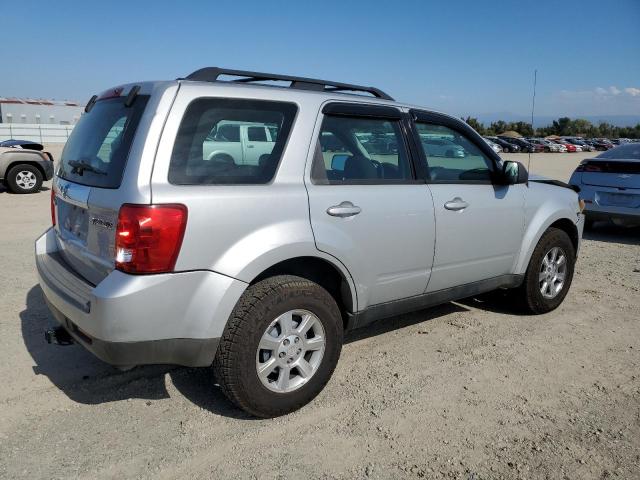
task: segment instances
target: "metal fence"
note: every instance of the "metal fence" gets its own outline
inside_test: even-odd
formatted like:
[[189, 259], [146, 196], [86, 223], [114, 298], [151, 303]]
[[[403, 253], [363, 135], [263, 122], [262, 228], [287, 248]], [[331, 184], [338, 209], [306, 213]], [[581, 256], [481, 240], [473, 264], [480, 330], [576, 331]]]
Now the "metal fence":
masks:
[[74, 127], [73, 125], [43, 124], [24, 124], [0, 123], [0, 141], [14, 139], [27, 140], [42, 143], [65, 143]]

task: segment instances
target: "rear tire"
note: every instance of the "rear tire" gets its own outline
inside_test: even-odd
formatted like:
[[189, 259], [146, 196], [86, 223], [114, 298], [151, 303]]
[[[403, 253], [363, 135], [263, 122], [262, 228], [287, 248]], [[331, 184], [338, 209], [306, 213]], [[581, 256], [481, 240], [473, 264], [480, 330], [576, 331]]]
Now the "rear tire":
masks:
[[[559, 306], [567, 295], [573, 278], [576, 256], [574, 247], [567, 233], [557, 228], [549, 228], [542, 236], [532, 255], [522, 284], [514, 293], [517, 306], [530, 313], [537, 314], [542, 314], [553, 310]], [[551, 261], [556, 253], [556, 262]]]
[[[226, 396], [238, 407], [255, 416], [265, 418], [280, 416], [297, 410], [315, 398], [329, 380], [339, 359], [343, 340], [343, 325], [340, 311], [333, 297], [321, 286], [301, 277], [282, 275], [263, 280], [249, 287], [238, 302], [227, 324], [219, 345], [213, 366], [217, 380]], [[313, 324], [306, 333], [303, 326], [305, 322]], [[317, 346], [324, 336], [322, 351]]]
[[43, 178], [42, 174], [38, 168], [32, 165], [26, 164], [20, 164], [11, 168], [7, 174], [5, 181], [8, 188], [12, 193], [21, 194], [34, 193], [39, 191], [43, 182]]

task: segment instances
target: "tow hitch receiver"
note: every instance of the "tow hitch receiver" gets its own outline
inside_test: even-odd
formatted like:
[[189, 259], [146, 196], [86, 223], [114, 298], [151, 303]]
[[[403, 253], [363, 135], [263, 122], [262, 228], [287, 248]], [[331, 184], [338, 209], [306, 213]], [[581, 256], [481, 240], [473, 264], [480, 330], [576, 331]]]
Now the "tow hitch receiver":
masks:
[[67, 332], [67, 330], [60, 326], [58, 326], [45, 330], [44, 334], [47, 343], [52, 344], [63, 346], [70, 345], [74, 343], [72, 336]]

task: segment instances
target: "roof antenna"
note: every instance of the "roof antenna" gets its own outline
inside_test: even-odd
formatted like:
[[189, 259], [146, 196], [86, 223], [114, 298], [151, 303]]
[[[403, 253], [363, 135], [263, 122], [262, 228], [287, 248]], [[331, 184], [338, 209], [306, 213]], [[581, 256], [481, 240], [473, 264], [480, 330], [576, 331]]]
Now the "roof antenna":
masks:
[[[537, 69], [534, 70], [533, 94], [532, 102], [531, 121], [532, 135], [535, 135], [534, 124], [535, 97], [536, 95], [537, 73]], [[527, 171], [530, 173], [531, 155], [531, 150], [529, 150], [528, 159]]]

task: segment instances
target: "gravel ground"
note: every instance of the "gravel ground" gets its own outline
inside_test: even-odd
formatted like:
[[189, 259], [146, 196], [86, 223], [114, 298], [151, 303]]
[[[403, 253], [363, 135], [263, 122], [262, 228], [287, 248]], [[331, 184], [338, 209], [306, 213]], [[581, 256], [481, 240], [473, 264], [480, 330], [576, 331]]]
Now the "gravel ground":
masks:
[[[33, 269], [33, 240], [49, 225], [49, 191], [24, 197], [0, 191], [0, 333], [0, 478], [347, 478], [458, 478], [474, 480], [500, 478], [640, 478], [640, 231], [600, 225], [585, 235], [573, 287], [562, 307], [550, 314], [534, 317], [515, 315], [496, 294], [453, 303], [388, 320], [349, 335], [335, 375], [314, 403], [291, 415], [273, 420], [254, 420], [231, 406], [220, 393], [209, 370], [159, 366], [142, 367], [123, 373], [104, 364], [77, 346], [55, 347], [45, 344], [42, 332], [50, 321]], [[581, 156], [574, 154], [533, 155], [533, 171], [565, 180]]]

